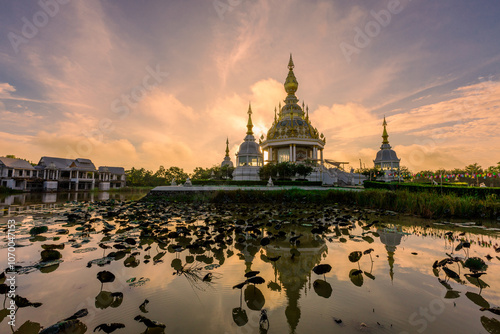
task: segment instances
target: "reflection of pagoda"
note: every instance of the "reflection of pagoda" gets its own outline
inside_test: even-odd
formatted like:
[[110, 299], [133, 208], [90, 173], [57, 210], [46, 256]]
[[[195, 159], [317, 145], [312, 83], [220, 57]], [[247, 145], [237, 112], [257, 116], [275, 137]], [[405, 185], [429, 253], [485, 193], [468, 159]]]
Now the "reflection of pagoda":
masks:
[[393, 269], [394, 265], [394, 255], [397, 248], [396, 246], [400, 245], [402, 238], [404, 234], [400, 227], [397, 229], [390, 229], [386, 228], [382, 229], [378, 229], [377, 232], [380, 236], [380, 241], [384, 244], [388, 254], [388, 261], [390, 269], [389, 274], [390, 272], [391, 281], [393, 281], [394, 273]]
[[245, 261], [245, 273], [251, 271], [251, 267], [254, 259], [256, 255], [260, 248], [260, 244], [254, 240], [250, 239], [248, 239], [243, 243], [239, 244], [238, 243], [236, 248], [239, 250], [242, 255], [240, 258], [241, 259]]
[[316, 240], [310, 232], [300, 238], [300, 244], [296, 249], [301, 253], [292, 259], [290, 251], [292, 248], [288, 240], [274, 243], [265, 247], [266, 251], [268, 257], [275, 257], [279, 255], [282, 257], [275, 263], [275, 268], [279, 273], [279, 279], [285, 290], [288, 302], [285, 313], [290, 329], [290, 333], [295, 333], [297, 327], [299, 322], [301, 313], [298, 304], [301, 289], [305, 286], [311, 274], [312, 268], [321, 262], [322, 254], [328, 250], [323, 239]]

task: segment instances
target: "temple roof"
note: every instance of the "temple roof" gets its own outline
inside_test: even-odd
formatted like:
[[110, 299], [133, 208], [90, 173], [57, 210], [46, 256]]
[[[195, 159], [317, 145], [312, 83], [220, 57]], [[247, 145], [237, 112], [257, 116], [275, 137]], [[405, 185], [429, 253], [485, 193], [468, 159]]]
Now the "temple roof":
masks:
[[287, 96], [284, 101], [285, 105], [282, 107], [280, 101], [278, 110], [275, 109], [275, 116], [274, 121], [271, 127], [268, 131], [265, 140], [298, 138], [309, 139], [315, 139], [325, 145], [325, 139], [323, 134], [319, 134], [317, 129], [313, 127], [309, 119], [308, 109], [303, 102], [302, 107], [298, 104], [299, 100], [295, 94], [298, 88], [298, 82], [293, 71], [294, 65], [291, 54], [288, 66], [289, 71], [285, 81], [284, 86]]

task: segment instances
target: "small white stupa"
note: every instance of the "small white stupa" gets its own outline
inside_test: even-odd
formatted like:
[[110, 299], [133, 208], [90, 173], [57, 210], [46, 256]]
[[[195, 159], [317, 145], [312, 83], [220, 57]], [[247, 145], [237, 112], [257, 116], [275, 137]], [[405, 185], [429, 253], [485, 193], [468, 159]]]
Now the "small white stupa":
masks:
[[263, 156], [259, 144], [256, 143], [253, 134], [253, 126], [251, 118], [252, 111], [251, 109], [251, 105], [249, 105], [248, 113], [247, 134], [239, 148], [237, 155], [236, 167], [233, 173], [233, 180], [251, 180], [258, 181], [260, 180], [259, 171], [263, 163]]

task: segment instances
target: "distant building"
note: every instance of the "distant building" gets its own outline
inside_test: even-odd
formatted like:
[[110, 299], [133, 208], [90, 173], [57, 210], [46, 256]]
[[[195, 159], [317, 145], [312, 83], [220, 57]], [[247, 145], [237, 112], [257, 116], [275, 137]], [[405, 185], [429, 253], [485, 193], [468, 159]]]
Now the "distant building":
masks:
[[28, 184], [36, 174], [35, 168], [27, 161], [20, 159], [14, 158], [0, 157], [0, 185], [11, 189], [20, 190], [29, 190]]
[[123, 167], [117, 167], [101, 166], [98, 170], [98, 184], [99, 190], [103, 190], [116, 189], [121, 188], [126, 186], [126, 180], [125, 171]]
[[396, 152], [392, 149], [389, 143], [388, 138], [389, 136], [386, 129], [387, 123], [384, 115], [383, 128], [383, 133], [382, 135], [383, 141], [379, 151], [377, 153], [374, 163], [375, 168], [379, 168], [384, 172], [382, 179], [387, 182], [397, 179], [397, 175], [399, 174], [400, 160], [397, 156]]
[[[38, 177], [43, 180], [43, 190], [66, 190], [70, 191], [91, 190], [95, 188], [97, 172], [96, 168], [90, 159], [76, 158], [78, 159], [68, 159], [52, 157], [42, 157], [35, 168], [38, 170]], [[55, 186], [55, 181], [57, 181], [57, 189]]]

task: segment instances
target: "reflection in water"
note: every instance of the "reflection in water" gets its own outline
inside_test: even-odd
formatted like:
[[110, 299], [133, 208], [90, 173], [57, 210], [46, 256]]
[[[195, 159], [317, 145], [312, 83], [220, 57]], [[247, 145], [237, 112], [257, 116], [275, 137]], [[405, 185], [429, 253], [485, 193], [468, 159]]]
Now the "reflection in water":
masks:
[[394, 255], [396, 251], [397, 247], [396, 246], [400, 245], [402, 238], [404, 234], [401, 229], [393, 228], [384, 228], [382, 229], [378, 229], [377, 232], [380, 236], [380, 241], [384, 244], [387, 251], [388, 256], [387, 257], [389, 265], [389, 273], [392, 283], [394, 279]]
[[[290, 333], [295, 333], [300, 320], [301, 314], [300, 307], [298, 306], [300, 297], [300, 291], [307, 288], [307, 282], [310, 278], [311, 272], [313, 268], [320, 263], [323, 254], [327, 252], [327, 248], [323, 239], [318, 239], [310, 233], [301, 237], [299, 246], [292, 246], [289, 240], [281, 240], [265, 247], [267, 257], [272, 258], [280, 256], [279, 260], [273, 263], [279, 275], [279, 279], [285, 291], [288, 303], [286, 308], [285, 313], [290, 329]], [[307, 229], [296, 227], [293, 232], [298, 235]], [[298, 250], [298, 252], [290, 252], [291, 250]], [[298, 253], [301, 255], [295, 256]]]
[[[357, 332], [363, 323], [372, 333], [381, 333], [390, 327], [396, 332], [419, 330], [406, 320], [416, 311], [436, 300], [452, 299], [459, 307], [449, 306], [429, 327], [432, 332], [452, 330], [474, 332], [479, 328], [491, 331], [499, 327], [495, 312], [500, 302], [497, 259], [490, 257], [487, 266], [453, 247], [443, 250], [441, 239], [465, 239], [465, 232], [453, 234], [446, 230], [412, 227], [410, 236], [400, 227], [377, 223], [365, 212], [327, 207], [302, 206], [282, 208], [264, 206], [256, 208], [244, 206], [167, 203], [123, 203], [110, 201], [91, 203], [72, 203], [50, 217], [26, 215], [17, 232], [19, 247], [15, 250], [24, 257], [17, 274], [22, 275], [22, 294], [43, 304], [38, 307], [25, 307], [16, 314], [25, 327], [72, 326], [75, 332], [88, 329], [136, 333], [173, 332], [182, 333], [201, 332], [208, 333], [235, 332], [238, 328], [249, 333], [282, 332], [294, 333], [310, 331], [327, 332], [340, 323], [347, 332]], [[478, 258], [486, 255], [489, 242], [472, 240], [475, 236], [470, 235], [459, 244], [470, 245], [470, 253]], [[59, 321], [57, 314], [80, 308], [83, 302], [93, 316]], [[40, 287], [45, 281], [58, 282], [50, 298]], [[398, 281], [394, 283], [394, 253], [403, 241], [405, 247], [398, 250]], [[35, 225], [43, 227], [33, 236], [29, 233]], [[7, 332], [6, 320], [0, 324], [0, 332]], [[61, 302], [59, 296], [78, 296]], [[61, 257], [45, 252], [57, 249]], [[385, 311], [372, 313], [373, 305]], [[388, 261], [377, 256], [388, 252]], [[2, 291], [8, 288], [3, 277]], [[435, 258], [437, 264], [433, 267], [429, 260]], [[102, 284], [98, 292], [96, 277]]]
[[82, 192], [64, 193], [58, 192], [30, 193], [26, 193], [7, 195], [0, 195], [0, 216], [24, 213], [25, 211], [40, 210], [56, 207], [55, 204], [62, 204], [68, 202], [77, 202], [88, 201], [88, 202], [112, 200], [124, 201], [125, 200], [138, 200], [147, 194], [147, 190], [139, 190], [141, 191], [129, 192]]

